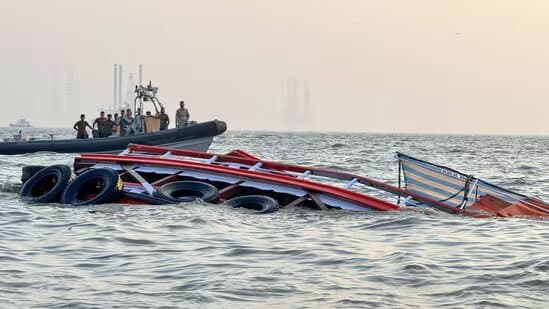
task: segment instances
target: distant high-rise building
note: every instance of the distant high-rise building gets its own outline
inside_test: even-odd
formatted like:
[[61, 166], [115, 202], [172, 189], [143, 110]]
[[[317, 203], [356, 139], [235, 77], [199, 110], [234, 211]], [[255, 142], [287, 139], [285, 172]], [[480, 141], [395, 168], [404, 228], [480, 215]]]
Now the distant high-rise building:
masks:
[[289, 129], [293, 129], [306, 130], [311, 120], [310, 91], [308, 81], [305, 80], [300, 83], [295, 77], [288, 77], [286, 99], [287, 97], [286, 111], [284, 114], [284, 121]]
[[118, 65], [114, 63], [113, 85], [113, 97], [112, 110], [117, 110], [118, 108]]
[[133, 108], [135, 86], [134, 81], [134, 74], [129, 72], [128, 76], [127, 85], [127, 89], [122, 108]]
[[117, 109], [120, 110], [122, 105], [122, 80], [123, 68], [121, 64], [119, 64], [118, 67], [118, 85], [117, 83], [118, 89], [118, 94], [117, 101], [118, 105]]
[[73, 101], [73, 87], [74, 77], [73, 72], [69, 70], [66, 75], [65, 95], [66, 99], [66, 110], [69, 111], [72, 109]]
[[59, 89], [59, 82], [58, 78], [54, 73], [51, 78], [51, 90], [50, 88], [51, 94], [51, 108], [54, 113], [57, 113], [61, 111], [61, 107], [60, 102], [61, 99]]

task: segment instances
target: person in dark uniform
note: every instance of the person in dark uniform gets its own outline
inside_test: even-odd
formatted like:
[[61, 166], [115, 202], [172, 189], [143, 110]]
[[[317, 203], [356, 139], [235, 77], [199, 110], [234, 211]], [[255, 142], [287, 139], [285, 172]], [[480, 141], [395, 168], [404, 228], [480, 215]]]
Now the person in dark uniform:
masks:
[[114, 122], [112, 134], [117, 135], [118, 135], [117, 132], [117, 128], [119, 125], [120, 120], [117, 112], [116, 114], [115, 112], [113, 122]]
[[112, 118], [112, 114], [108, 114], [106, 119], [103, 125], [103, 129], [102, 133], [100, 130], [100, 136], [107, 137], [111, 136], [113, 134], [113, 130], [115, 130], [115, 123]]
[[169, 116], [165, 113], [165, 111], [164, 107], [162, 107], [158, 116], [160, 121], [160, 125], [159, 129], [162, 130], [167, 130], [170, 122], [169, 120]]
[[125, 117], [125, 110], [121, 110], [121, 111], [117, 125], [119, 129], [119, 136], [126, 136], [125, 128], [123, 127], [122, 122], [122, 121]]
[[92, 124], [92, 127], [95, 128], [97, 124], [97, 137], [105, 137], [109, 135], [105, 135], [105, 123], [106, 119], [104, 110], [100, 112], [100, 117], [96, 118]]
[[89, 138], [86, 128], [87, 127], [93, 130], [93, 126], [92, 128], [85, 120], [85, 115], [83, 114], [80, 115], [80, 120], [76, 122], [74, 126], [73, 127], [77, 132], [77, 139], [85, 139]]

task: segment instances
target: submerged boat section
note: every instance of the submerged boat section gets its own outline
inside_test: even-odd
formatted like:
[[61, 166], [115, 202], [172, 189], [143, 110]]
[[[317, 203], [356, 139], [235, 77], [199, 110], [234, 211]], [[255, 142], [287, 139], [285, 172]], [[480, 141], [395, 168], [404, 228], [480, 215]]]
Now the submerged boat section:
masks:
[[75, 157], [73, 169], [77, 177], [71, 181], [70, 168], [64, 165], [57, 165], [42, 169], [31, 177], [28, 170], [20, 195], [27, 200], [40, 203], [56, 201], [77, 206], [102, 203], [159, 204], [184, 203], [198, 199], [215, 204], [223, 204], [252, 209], [258, 213], [269, 213], [285, 207], [305, 207], [318, 210], [341, 209], [353, 211], [388, 211], [432, 208], [449, 213], [478, 218], [520, 216], [549, 218], [549, 204], [537, 199], [523, 195], [449, 168], [424, 161], [400, 153], [396, 156], [398, 164], [398, 186], [359, 175], [341, 171], [263, 160], [241, 150], [234, 150], [226, 154], [220, 154], [147, 145], [130, 144], [126, 150], [118, 154], [94, 153], [83, 153]]
[[[549, 217], [549, 204], [542, 201], [501, 187], [471, 175], [463, 173], [445, 166], [439, 165], [415, 158], [398, 152], [396, 156], [404, 181], [404, 189], [409, 192], [436, 202], [437, 206], [448, 211], [462, 213], [473, 216], [532, 216]], [[429, 204], [411, 196], [405, 201], [408, 206], [430, 206]]]
[[[124, 190], [139, 194], [151, 194], [160, 186], [174, 181], [194, 180], [206, 182], [214, 186], [219, 190], [221, 200], [245, 194], [261, 194], [271, 196], [279, 200], [281, 207], [303, 205], [319, 209], [337, 208], [356, 211], [389, 211], [422, 207], [433, 208], [451, 213], [475, 217], [506, 216], [526, 216], [549, 217], [549, 204], [500, 187], [451, 169], [424, 161], [399, 153], [397, 157], [399, 164], [399, 185], [395, 186], [363, 176], [340, 171], [262, 160], [241, 150], [235, 150], [227, 154], [217, 154], [144, 145], [130, 145], [128, 149], [119, 155], [84, 153], [75, 158], [74, 169], [78, 172], [96, 168], [110, 168], [119, 172], [124, 184]], [[394, 195], [391, 199], [379, 198], [387, 193]], [[138, 174], [138, 178], [131, 174]]]

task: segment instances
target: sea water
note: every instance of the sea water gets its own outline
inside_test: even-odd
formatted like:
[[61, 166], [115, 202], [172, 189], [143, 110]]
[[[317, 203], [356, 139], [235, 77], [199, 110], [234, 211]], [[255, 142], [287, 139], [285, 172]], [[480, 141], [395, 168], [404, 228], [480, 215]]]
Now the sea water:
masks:
[[[511, 218], [472, 219], [431, 210], [383, 212], [316, 211], [292, 207], [266, 215], [252, 215], [244, 210], [204, 204], [156, 206], [126, 206], [114, 204], [75, 208], [56, 205], [27, 205], [19, 201], [16, 194], [3, 192], [0, 197], [0, 307], [71, 308], [75, 307], [120, 308], [356, 308], [387, 307], [391, 308], [470, 307], [547, 308], [549, 304], [549, 221]], [[236, 132], [228, 132], [214, 140], [210, 150], [221, 153], [239, 148], [262, 158], [306, 165], [339, 169], [396, 183], [397, 170], [391, 162], [396, 151], [452, 167], [526, 194], [549, 200], [549, 158], [547, 154], [548, 137], [469, 136]], [[73, 154], [40, 153], [14, 156], [0, 156], [0, 182], [16, 182], [20, 177], [21, 166], [28, 165], [72, 164]]]

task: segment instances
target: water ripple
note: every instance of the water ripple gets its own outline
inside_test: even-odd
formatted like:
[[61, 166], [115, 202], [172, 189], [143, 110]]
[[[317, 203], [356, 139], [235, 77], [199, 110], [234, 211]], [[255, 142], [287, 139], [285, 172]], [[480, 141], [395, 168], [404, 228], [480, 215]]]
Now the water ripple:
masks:
[[[187, 205], [126, 207], [112, 204], [86, 208], [26, 205], [21, 203], [14, 194], [0, 194], [0, 279], [0, 307], [59, 308], [126, 308], [236, 307], [311, 308], [327, 307], [348, 308], [370, 307], [411, 308], [449, 307], [544, 308], [549, 301], [547, 294], [549, 280], [548, 221], [525, 219], [471, 219], [428, 210], [358, 213], [338, 211], [320, 212], [297, 208], [287, 209], [265, 216], [250, 216], [247, 212], [202, 204]], [[239, 148], [265, 158], [341, 169], [376, 176], [384, 172], [393, 152], [397, 150], [461, 169], [549, 200], [549, 159], [545, 152], [546, 137], [415, 136], [344, 134], [318, 134], [229, 132], [215, 140], [212, 151], [223, 152]], [[18, 180], [21, 166], [29, 164], [70, 164], [73, 156], [43, 153], [0, 158], [0, 182]], [[385, 173], [387, 179], [395, 179], [394, 166]], [[526, 148], [530, 148], [528, 158], [516, 155]]]

